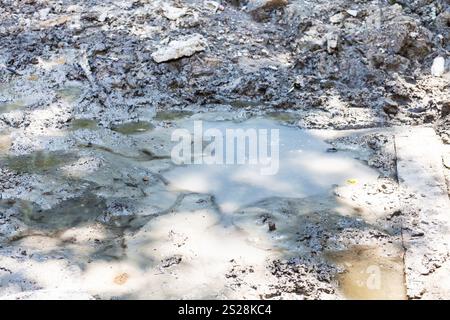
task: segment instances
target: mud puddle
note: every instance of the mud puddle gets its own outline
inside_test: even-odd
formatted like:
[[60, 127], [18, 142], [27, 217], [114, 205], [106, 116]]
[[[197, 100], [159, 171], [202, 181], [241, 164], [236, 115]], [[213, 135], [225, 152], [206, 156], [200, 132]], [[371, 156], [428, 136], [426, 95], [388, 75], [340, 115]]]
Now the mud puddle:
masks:
[[[257, 134], [267, 131], [268, 147], [275, 148], [271, 140], [272, 130], [278, 130], [279, 138], [278, 152], [266, 149], [275, 162], [269, 163], [169, 165], [162, 171], [157, 160], [170, 161], [171, 133], [175, 129], [193, 130], [194, 118], [176, 112], [159, 118], [170, 119], [171, 125], [153, 128], [144, 123], [126, 123], [121, 129], [120, 139], [129, 139], [126, 147], [100, 139], [96, 142], [105, 144], [79, 144], [84, 158], [72, 153], [40, 152], [22, 156], [4, 157], [2, 163], [18, 173], [37, 173], [50, 179], [55, 176], [71, 185], [67, 177], [56, 175], [58, 169], [70, 163], [75, 169], [92, 168], [89, 164], [90, 159], [102, 158], [101, 165], [72, 184], [92, 183], [83, 194], [66, 199], [45, 210], [32, 202], [3, 203], [2, 207], [18, 206], [21, 220], [28, 228], [13, 242], [31, 252], [46, 257], [46, 252], [57, 252], [65, 261], [84, 266], [80, 287], [103, 297], [174, 298], [235, 297], [261, 298], [261, 294], [278, 295], [272, 288], [281, 288], [282, 292], [292, 290], [279, 283], [314, 283], [330, 293], [331, 283], [321, 281], [321, 273], [327, 272], [337, 279], [343, 295], [349, 299], [404, 298], [402, 262], [399, 255], [388, 257], [377, 255], [370, 250], [350, 249], [329, 254], [330, 263], [341, 267], [345, 272], [338, 274], [334, 270], [319, 263], [329, 245], [333, 248], [332, 238], [338, 238], [345, 228], [360, 230], [377, 227], [366, 224], [355, 208], [337, 203], [333, 191], [336, 187], [369, 184], [377, 180], [380, 173], [358, 159], [359, 150], [330, 152], [331, 145], [325, 142], [325, 134], [319, 131], [302, 130], [294, 126], [295, 117], [288, 113], [259, 118], [202, 122], [203, 130], [214, 129], [226, 136], [226, 130], [255, 130]], [[282, 264], [289, 268], [320, 269], [299, 280], [291, 273], [279, 272], [268, 278], [266, 262], [294, 258], [294, 263]], [[97, 121], [85, 119], [74, 119], [71, 129], [97, 130]], [[250, 148], [236, 144], [234, 161], [240, 152], [248, 161]], [[201, 143], [201, 153], [193, 153], [193, 160], [206, 155], [208, 144]], [[373, 285], [373, 268], [382, 276], [369, 290], [366, 284]], [[298, 256], [311, 260], [311, 265], [303, 266], [295, 260]], [[261, 170], [276, 166], [275, 174], [261, 175]], [[308, 289], [311, 297], [318, 297], [320, 290]], [[194, 119], [209, 118], [198, 113]], [[239, 273], [240, 268], [254, 271]], [[227, 144], [224, 139], [223, 146], [225, 155]], [[43, 268], [37, 264], [32, 268]]]
[[92, 222], [99, 218], [104, 214], [106, 207], [104, 200], [89, 193], [82, 196], [64, 201], [52, 208], [47, 210], [43, 210], [30, 203], [24, 202], [19, 203], [19, 207], [22, 214], [22, 220], [34, 229], [56, 231], [78, 226], [84, 223]]
[[71, 130], [76, 130], [85, 129], [94, 130], [98, 128], [98, 123], [96, 120], [90, 119], [75, 119], [71, 121], [70, 126]]
[[169, 111], [171, 112], [165, 111], [161, 111], [157, 112], [154, 119], [158, 121], [171, 121], [183, 119], [193, 115], [194, 113], [190, 111], [185, 111], [182, 110], [178, 111]]
[[[203, 122], [203, 130], [213, 129], [223, 133], [224, 140], [227, 130], [254, 130], [258, 133], [279, 131], [279, 143], [278, 154], [274, 154], [270, 163], [244, 164], [215, 164], [211, 165], [201, 164], [180, 166], [164, 175], [171, 183], [174, 189], [193, 192], [213, 194], [221, 209], [225, 212], [231, 212], [241, 207], [266, 198], [276, 197], [301, 198], [319, 194], [326, 194], [332, 189], [333, 185], [344, 185], [350, 178], [361, 183], [377, 180], [378, 172], [356, 160], [354, 154], [341, 152], [331, 153], [326, 151], [331, 147], [320, 136], [317, 132], [302, 130], [284, 125], [272, 120], [257, 118], [238, 123], [229, 121], [213, 122]], [[235, 156], [240, 153], [248, 159], [250, 150], [244, 145], [236, 145]], [[185, 121], [179, 127], [192, 130], [194, 124], [190, 121]], [[226, 141], [222, 140], [223, 154], [227, 152]], [[274, 174], [260, 174], [264, 171], [273, 171]], [[223, 163], [229, 163], [224, 157]], [[271, 138], [267, 135], [269, 144]]]
[[61, 98], [69, 103], [73, 103], [81, 96], [82, 92], [82, 87], [75, 85], [68, 85], [56, 91]]
[[29, 104], [24, 100], [17, 100], [10, 102], [0, 103], [0, 114], [2, 113], [6, 113], [17, 110], [23, 109]]
[[0, 156], [8, 153], [9, 150], [12, 144], [12, 140], [10, 136], [8, 134], [0, 132]]
[[112, 126], [112, 130], [126, 135], [130, 135], [143, 133], [151, 130], [155, 127], [149, 122], [143, 121], [138, 121], [134, 122], [130, 122], [119, 125]]
[[9, 156], [1, 160], [0, 159], [0, 164], [4, 165], [9, 168], [19, 173], [48, 173], [57, 169], [65, 165], [76, 161], [77, 157], [75, 154], [71, 153], [55, 152], [37, 151], [31, 154], [15, 156]]
[[344, 251], [329, 253], [327, 255], [329, 259], [343, 268], [344, 272], [338, 275], [338, 279], [340, 288], [345, 296], [350, 299], [367, 300], [377, 299], [388, 300], [402, 300], [406, 299], [406, 290], [404, 278], [404, 271], [402, 253], [398, 252], [390, 256], [382, 255], [379, 248], [359, 246], [356, 246]]

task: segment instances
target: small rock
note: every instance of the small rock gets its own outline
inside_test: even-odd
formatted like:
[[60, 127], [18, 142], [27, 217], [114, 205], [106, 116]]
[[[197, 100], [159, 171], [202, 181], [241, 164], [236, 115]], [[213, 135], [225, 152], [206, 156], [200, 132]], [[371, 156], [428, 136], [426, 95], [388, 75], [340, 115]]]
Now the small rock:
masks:
[[40, 20], [44, 20], [47, 19], [49, 12], [50, 14], [51, 9], [49, 8], [46, 8], [42, 9], [38, 11]]
[[431, 73], [433, 76], [440, 77], [444, 73], [445, 69], [445, 60], [443, 57], [439, 56], [434, 59], [433, 62], [431, 69]]
[[271, 232], [276, 230], [276, 224], [274, 222], [270, 222], [268, 223], [269, 231]]
[[336, 24], [341, 23], [345, 18], [344, 14], [340, 13], [338, 13], [330, 17], [330, 19], [329, 19], [331, 23]]
[[195, 34], [179, 40], [174, 40], [170, 42], [167, 46], [159, 48], [157, 51], [152, 54], [152, 58], [153, 58], [155, 62], [159, 63], [177, 59], [184, 57], [188, 57], [198, 52], [204, 51], [206, 47], [206, 41], [200, 34]]
[[332, 147], [330, 148], [329, 148], [325, 151], [328, 153], [333, 153], [338, 152], [337, 148]]
[[441, 112], [441, 117], [443, 118], [449, 115], [450, 113], [450, 100], [449, 102], [445, 102], [442, 107]]
[[358, 15], [358, 11], [356, 10], [348, 10], [346, 11], [350, 16], [355, 17]]
[[331, 54], [332, 53], [336, 50], [338, 46], [338, 42], [339, 38], [337, 34], [332, 33], [327, 35], [327, 52]]
[[187, 9], [185, 8], [180, 8], [174, 7], [170, 5], [166, 4], [163, 8], [163, 14], [167, 19], [172, 20], [176, 20], [182, 17], [182, 16], [186, 15], [187, 11]]
[[266, 9], [280, 7], [284, 6], [288, 4], [288, 0], [249, 0], [246, 7], [248, 11], [253, 11], [261, 9]]
[[270, 16], [270, 12], [279, 8], [286, 6], [289, 2], [286, 0], [249, 0], [246, 5], [246, 11], [250, 13], [255, 20], [261, 22], [268, 18]]
[[66, 10], [67, 13], [77, 13], [82, 11], [82, 7], [78, 5], [69, 5]]
[[397, 103], [390, 98], [385, 98], [384, 100], [385, 104], [383, 107], [383, 111], [387, 114], [391, 115], [395, 115], [399, 112], [399, 108], [398, 103]]
[[411, 236], [414, 237], [420, 237], [424, 236], [424, 232], [420, 231], [416, 231], [412, 232]]

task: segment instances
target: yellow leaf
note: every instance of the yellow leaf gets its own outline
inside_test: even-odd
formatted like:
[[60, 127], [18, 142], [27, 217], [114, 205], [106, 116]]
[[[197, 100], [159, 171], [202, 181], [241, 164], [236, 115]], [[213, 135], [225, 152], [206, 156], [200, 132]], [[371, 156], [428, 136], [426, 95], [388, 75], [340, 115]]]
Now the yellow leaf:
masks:
[[358, 183], [358, 180], [356, 179], [349, 179], [345, 182], [347, 182], [347, 184], [354, 185]]

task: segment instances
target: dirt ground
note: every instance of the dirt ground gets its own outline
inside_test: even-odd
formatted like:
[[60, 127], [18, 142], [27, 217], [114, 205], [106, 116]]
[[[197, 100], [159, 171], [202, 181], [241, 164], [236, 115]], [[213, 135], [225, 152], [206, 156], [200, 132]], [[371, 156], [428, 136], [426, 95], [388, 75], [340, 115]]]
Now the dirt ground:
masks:
[[[409, 273], [433, 277], [436, 271], [448, 263], [449, 251], [438, 244], [421, 258], [419, 269], [409, 270], [405, 265], [405, 230], [415, 238], [434, 234], [436, 227], [432, 221], [416, 230], [418, 207], [398, 180], [394, 129], [425, 125], [434, 129], [442, 143], [444, 173], [450, 182], [450, 4], [447, 0], [377, 1], [324, 0], [172, 1], [133, 0], [95, 1], [0, 0], [0, 296], [19, 299], [37, 297], [119, 299], [139, 298], [294, 299], [449, 298], [448, 292], [436, 290], [430, 296], [419, 282], [405, 281]], [[362, 182], [352, 178], [330, 187], [326, 195], [298, 198], [278, 197], [262, 200], [228, 214], [222, 213], [213, 193], [171, 190], [165, 174], [174, 168], [170, 160], [170, 131], [193, 119], [243, 121], [260, 116], [292, 127], [318, 130], [333, 152], [348, 154], [376, 172], [377, 178]], [[382, 274], [381, 282], [373, 287], [366, 284]]]

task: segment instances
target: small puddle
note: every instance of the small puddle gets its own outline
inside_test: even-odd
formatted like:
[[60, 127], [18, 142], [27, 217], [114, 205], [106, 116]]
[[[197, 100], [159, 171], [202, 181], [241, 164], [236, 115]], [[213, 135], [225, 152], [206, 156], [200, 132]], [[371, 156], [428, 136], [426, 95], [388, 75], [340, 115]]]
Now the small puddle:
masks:
[[350, 299], [367, 300], [375, 299], [390, 300], [402, 300], [406, 299], [406, 289], [404, 281], [403, 259], [400, 255], [389, 257], [383, 256], [379, 254], [377, 248], [360, 246], [356, 246], [349, 250], [327, 254], [328, 258], [345, 269], [344, 273], [340, 274], [338, 278], [341, 290], [346, 297]]
[[283, 123], [290, 124], [294, 124], [299, 118], [299, 116], [293, 113], [287, 112], [269, 112], [268, 114], [267, 112], [267, 117], [274, 120], [279, 121]]
[[43, 173], [51, 171], [66, 164], [76, 161], [76, 157], [74, 154], [57, 152], [52, 152], [38, 151], [28, 155], [13, 156], [7, 157], [1, 161], [10, 169], [20, 173]]
[[193, 115], [194, 113], [190, 111], [161, 111], [157, 112], [154, 118], [155, 120], [160, 121], [173, 121], [189, 117]]
[[126, 135], [130, 135], [142, 133], [152, 130], [155, 127], [149, 122], [141, 121], [138, 121], [134, 122], [130, 122], [118, 125], [112, 126], [112, 130]]
[[98, 128], [98, 124], [96, 120], [88, 119], [74, 119], [71, 123], [70, 125], [72, 130], [88, 129], [93, 130], [97, 129]]
[[67, 86], [61, 89], [57, 90], [57, 94], [64, 100], [65, 100], [70, 103], [74, 102], [81, 96], [82, 92], [82, 88], [78, 86], [72, 85], [74, 86]]
[[20, 203], [19, 206], [24, 223], [36, 229], [52, 231], [57, 231], [73, 227], [90, 221], [92, 222], [105, 212], [106, 208], [105, 201], [91, 194], [86, 194], [80, 197], [67, 200], [48, 210], [43, 210], [30, 203], [24, 202]]
[[12, 144], [12, 140], [10, 136], [11, 135], [8, 135], [0, 133], [0, 156], [8, 153], [10, 148]]

